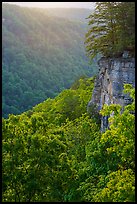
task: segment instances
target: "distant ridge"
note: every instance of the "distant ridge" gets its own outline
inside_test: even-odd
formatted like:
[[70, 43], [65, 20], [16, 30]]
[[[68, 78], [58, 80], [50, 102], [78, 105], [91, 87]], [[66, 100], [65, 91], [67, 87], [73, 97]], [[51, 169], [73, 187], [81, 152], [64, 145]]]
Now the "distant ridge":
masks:
[[[70, 16], [74, 19], [80, 19], [80, 9], [75, 9], [73, 11], [77, 10], [77, 14], [71, 16], [71, 9], [68, 13], [59, 12], [63, 15], [68, 15], [68, 20], [66, 17], [54, 16], [51, 14], [45, 9], [41, 9], [22, 7], [16, 5], [2, 4], [2, 55], [2, 106], [3, 116], [7, 117], [9, 113], [18, 114], [27, 110], [48, 98], [53, 98], [64, 89], [69, 88], [74, 81], [83, 75], [92, 76], [96, 73], [96, 66], [89, 65], [89, 61], [86, 56], [84, 42], [88, 24], [83, 21], [69, 20]], [[82, 16], [87, 14], [83, 13]], [[84, 9], [83, 11], [89, 11]]]

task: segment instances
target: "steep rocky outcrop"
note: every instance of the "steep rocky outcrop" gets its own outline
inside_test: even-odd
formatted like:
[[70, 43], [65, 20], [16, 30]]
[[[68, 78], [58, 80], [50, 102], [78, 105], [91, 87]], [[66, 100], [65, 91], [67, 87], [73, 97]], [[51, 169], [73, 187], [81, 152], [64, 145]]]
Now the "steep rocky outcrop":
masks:
[[[95, 113], [96, 111], [97, 114], [104, 104], [119, 104], [123, 106], [124, 106], [130, 103], [132, 99], [126, 94], [123, 93], [123, 87], [125, 83], [132, 84], [134, 88], [135, 86], [135, 59], [130, 57], [129, 57], [125, 52], [121, 58], [101, 58], [98, 63], [99, 65], [99, 73], [97, 77], [95, 82], [95, 86], [93, 91], [92, 98], [88, 105], [88, 113], [94, 106]], [[101, 131], [104, 131], [108, 126], [108, 117], [101, 117], [100, 115], [101, 123]]]

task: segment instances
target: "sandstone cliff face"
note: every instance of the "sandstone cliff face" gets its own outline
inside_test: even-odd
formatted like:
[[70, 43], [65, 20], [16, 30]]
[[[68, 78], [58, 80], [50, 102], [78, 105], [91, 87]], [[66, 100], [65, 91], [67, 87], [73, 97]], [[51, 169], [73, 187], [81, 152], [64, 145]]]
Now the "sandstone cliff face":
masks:
[[[127, 57], [125, 59], [124, 54], [122, 58], [101, 58], [98, 63], [99, 65], [99, 73], [97, 77], [95, 82], [95, 86], [93, 91], [92, 98], [88, 105], [88, 112], [90, 112], [91, 107], [96, 106], [97, 113], [101, 109], [104, 104], [119, 104], [123, 106], [128, 104], [131, 102], [131, 98], [126, 94], [123, 93], [123, 85], [127, 83], [132, 84], [135, 88], [135, 60], [136, 59], [125, 56]], [[104, 131], [108, 126], [108, 117], [101, 117], [101, 131]]]

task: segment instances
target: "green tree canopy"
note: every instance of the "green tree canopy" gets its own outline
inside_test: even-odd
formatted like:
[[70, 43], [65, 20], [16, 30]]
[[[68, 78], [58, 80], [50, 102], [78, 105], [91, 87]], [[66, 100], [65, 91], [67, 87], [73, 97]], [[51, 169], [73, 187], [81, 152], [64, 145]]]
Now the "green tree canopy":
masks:
[[98, 53], [99, 53], [106, 57], [116, 56], [120, 56], [125, 50], [130, 52], [132, 56], [133, 54], [134, 56], [135, 38], [135, 3], [133, 2], [98, 2], [97, 1], [96, 6], [94, 13], [89, 16], [89, 25], [91, 26], [89, 30], [86, 35], [86, 41], [85, 39], [86, 49], [88, 54], [92, 59]]
[[[71, 89], [65, 90], [53, 99], [49, 99], [30, 110], [20, 115], [10, 115], [8, 119], [2, 119], [2, 154], [3, 158], [2, 167], [2, 190], [3, 202], [40, 202], [44, 201], [51, 202], [57, 201], [62, 202], [68, 201], [69, 202], [85, 201], [94, 202], [133, 202], [135, 198], [135, 152], [134, 148], [135, 144], [135, 118], [134, 114], [135, 106], [135, 91], [130, 84], [125, 85], [125, 93], [129, 93], [133, 100], [131, 104], [124, 107], [123, 113], [120, 111], [122, 107], [116, 103], [109, 106], [104, 106], [101, 112], [102, 115], [109, 115], [113, 112], [115, 113], [109, 118], [110, 128], [105, 133], [101, 134], [100, 127], [86, 112], [86, 106], [92, 94], [94, 78], [82, 78], [74, 84]], [[70, 110], [69, 106], [73, 107]]]

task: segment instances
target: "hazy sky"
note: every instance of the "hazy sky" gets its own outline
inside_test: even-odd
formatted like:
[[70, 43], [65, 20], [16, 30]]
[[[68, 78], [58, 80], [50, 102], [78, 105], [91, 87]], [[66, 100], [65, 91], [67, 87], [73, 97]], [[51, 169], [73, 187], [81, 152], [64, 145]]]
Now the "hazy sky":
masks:
[[50, 8], [58, 8], [56, 7], [61, 8], [86, 8], [90, 9], [94, 7], [95, 3], [96, 2], [2, 2], [5, 3], [16, 4], [20, 6], [35, 7]]

